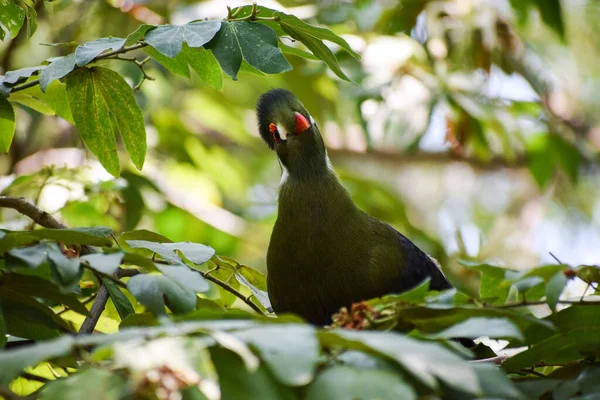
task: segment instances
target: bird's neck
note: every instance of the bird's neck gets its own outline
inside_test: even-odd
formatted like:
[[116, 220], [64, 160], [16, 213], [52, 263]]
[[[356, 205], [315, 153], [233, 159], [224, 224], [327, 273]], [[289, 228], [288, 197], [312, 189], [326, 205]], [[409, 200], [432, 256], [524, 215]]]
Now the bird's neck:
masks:
[[358, 211], [358, 209], [326, 160], [324, 169], [299, 176], [291, 173], [283, 179], [279, 191], [279, 215], [286, 218], [303, 220], [311, 224], [318, 224], [321, 218], [334, 219], [336, 215], [342, 217]]

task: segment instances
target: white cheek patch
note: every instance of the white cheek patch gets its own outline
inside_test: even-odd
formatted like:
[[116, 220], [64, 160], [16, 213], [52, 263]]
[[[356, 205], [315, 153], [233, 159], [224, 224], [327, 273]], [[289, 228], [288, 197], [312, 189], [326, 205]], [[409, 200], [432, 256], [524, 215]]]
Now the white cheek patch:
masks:
[[289, 173], [287, 169], [280, 160], [278, 160], [281, 168], [282, 169], [282, 173], [280, 182], [280, 186], [284, 184], [287, 180], [289, 176]]

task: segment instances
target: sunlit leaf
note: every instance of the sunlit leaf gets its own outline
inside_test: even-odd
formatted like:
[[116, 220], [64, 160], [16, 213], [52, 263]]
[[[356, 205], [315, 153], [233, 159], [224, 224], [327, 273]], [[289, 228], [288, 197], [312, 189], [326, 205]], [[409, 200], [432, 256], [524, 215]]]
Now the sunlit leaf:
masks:
[[15, 116], [13, 108], [9, 101], [5, 97], [0, 97], [0, 153], [7, 153], [9, 150], [14, 136], [15, 130]]
[[122, 252], [116, 252], [114, 253], [105, 254], [101, 253], [87, 254], [81, 257], [81, 260], [88, 263], [91, 268], [100, 272], [107, 275], [112, 275], [118, 270], [123, 259], [124, 253]]
[[75, 123], [84, 142], [95, 155], [108, 172], [115, 176], [119, 175], [120, 169], [115, 136], [111, 125], [109, 111], [113, 116], [127, 150], [133, 162], [138, 169], [142, 168], [146, 152], [146, 135], [143, 116], [141, 110], [135, 100], [132, 90], [123, 78], [117, 73], [109, 69], [98, 67], [91, 68], [81, 68], [69, 75], [67, 82], [67, 96]]

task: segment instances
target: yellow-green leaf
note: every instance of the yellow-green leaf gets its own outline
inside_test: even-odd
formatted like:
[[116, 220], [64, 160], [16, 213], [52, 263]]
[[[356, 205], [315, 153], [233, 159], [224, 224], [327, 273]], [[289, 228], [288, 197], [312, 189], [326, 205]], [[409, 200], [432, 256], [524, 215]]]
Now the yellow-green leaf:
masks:
[[132, 90], [126, 82], [118, 73], [102, 67], [80, 68], [67, 76], [67, 98], [73, 114], [73, 118], [83, 140], [88, 147], [97, 157], [106, 170], [114, 176], [118, 176], [120, 171], [115, 135], [111, 126], [109, 112], [113, 116], [126, 148], [133, 162], [138, 169], [142, 168], [146, 151], [146, 137], [142, 112], [135, 100]]
[[14, 136], [15, 128], [15, 118], [14, 111], [12, 106], [6, 98], [0, 96], [0, 153], [6, 153], [8, 152]]

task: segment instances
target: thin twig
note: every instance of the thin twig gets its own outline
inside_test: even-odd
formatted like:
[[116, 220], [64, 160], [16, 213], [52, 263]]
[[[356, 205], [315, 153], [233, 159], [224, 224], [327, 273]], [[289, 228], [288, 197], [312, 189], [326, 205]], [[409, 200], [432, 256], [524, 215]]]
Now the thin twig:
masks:
[[506, 354], [501, 354], [495, 357], [488, 358], [476, 360], [471, 360], [468, 362], [475, 363], [492, 363], [497, 365], [501, 365], [507, 358], [508, 360], [508, 355]]
[[[484, 308], [513, 308], [533, 306], [547, 305], [547, 301], [536, 301], [534, 302], [522, 302], [509, 304], [499, 305], [488, 305], [484, 304]], [[559, 300], [556, 304], [563, 304], [592, 305], [600, 305], [600, 301], [568, 300]]]

